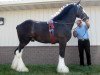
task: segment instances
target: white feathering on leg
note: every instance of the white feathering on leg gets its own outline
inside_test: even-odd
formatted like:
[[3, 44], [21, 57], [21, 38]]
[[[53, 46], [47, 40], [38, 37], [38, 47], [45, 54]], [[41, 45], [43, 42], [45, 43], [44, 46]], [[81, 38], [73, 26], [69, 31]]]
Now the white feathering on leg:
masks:
[[16, 69], [17, 68], [18, 60], [17, 56], [15, 55], [13, 60], [12, 63], [11, 67], [12, 69]]
[[11, 68], [14, 69], [19, 72], [28, 72], [29, 71], [27, 67], [25, 65], [22, 59], [22, 54], [23, 50], [19, 53], [18, 49], [16, 52], [16, 54], [13, 61]]
[[63, 59], [60, 55], [59, 57], [59, 60], [57, 68], [57, 72], [62, 73], [68, 73], [69, 72], [69, 68], [65, 65], [64, 58]]

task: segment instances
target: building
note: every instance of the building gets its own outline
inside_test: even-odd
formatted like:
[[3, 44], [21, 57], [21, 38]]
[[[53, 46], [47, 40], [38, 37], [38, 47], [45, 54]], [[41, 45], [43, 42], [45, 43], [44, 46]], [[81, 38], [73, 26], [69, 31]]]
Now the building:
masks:
[[[16, 47], [17, 45], [18, 47], [18, 42], [19, 42], [17, 37], [16, 28], [17, 25], [28, 19], [30, 19], [38, 21], [48, 21], [51, 17], [51, 15], [54, 15], [58, 10], [59, 9], [65, 4], [77, 2], [80, 0], [27, 0], [16, 0], [14, 1], [4, 2], [0, 2], [0, 17], [4, 18], [4, 25], [0, 25], [0, 63], [2, 64], [7, 63], [11, 63], [14, 54], [13, 53]], [[82, 0], [81, 5], [82, 5], [89, 16], [91, 21], [91, 28], [89, 29], [91, 44], [92, 62], [94, 64], [99, 64], [100, 62], [100, 55], [99, 57], [100, 51], [100, 33], [99, 35], [100, 31], [99, 32], [100, 28], [99, 22], [100, 12], [100, 1], [98, 0]], [[59, 51], [57, 45], [58, 47], [58, 44], [54, 45], [48, 44], [44, 44], [36, 42], [30, 42], [26, 48], [25, 49], [23, 56], [24, 59], [23, 60], [28, 64], [56, 64], [58, 59], [58, 55]], [[65, 56], [66, 63], [71, 64], [76, 64], [79, 62], [77, 46], [77, 39], [76, 39], [72, 37], [70, 41], [68, 42], [68, 46], [66, 49], [66, 58]]]

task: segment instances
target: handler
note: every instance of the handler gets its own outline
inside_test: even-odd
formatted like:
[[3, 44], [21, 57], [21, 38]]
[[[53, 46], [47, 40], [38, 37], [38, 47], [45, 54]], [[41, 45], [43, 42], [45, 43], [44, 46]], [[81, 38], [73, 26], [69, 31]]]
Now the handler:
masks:
[[73, 32], [73, 36], [78, 38], [78, 46], [80, 61], [80, 65], [84, 66], [84, 49], [86, 53], [87, 63], [88, 66], [91, 65], [91, 61], [90, 48], [90, 43], [89, 39], [88, 30], [90, 26], [89, 19], [85, 21], [87, 22], [83, 23], [81, 19], [79, 19], [76, 21], [77, 25], [77, 26]]

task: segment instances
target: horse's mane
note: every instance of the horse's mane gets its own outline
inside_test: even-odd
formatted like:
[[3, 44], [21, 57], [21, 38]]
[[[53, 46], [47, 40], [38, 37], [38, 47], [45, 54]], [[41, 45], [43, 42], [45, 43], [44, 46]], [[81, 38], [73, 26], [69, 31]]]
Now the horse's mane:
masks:
[[58, 14], [51, 19], [54, 21], [62, 20], [66, 15], [67, 15], [70, 10], [75, 4], [67, 4], [60, 9]]

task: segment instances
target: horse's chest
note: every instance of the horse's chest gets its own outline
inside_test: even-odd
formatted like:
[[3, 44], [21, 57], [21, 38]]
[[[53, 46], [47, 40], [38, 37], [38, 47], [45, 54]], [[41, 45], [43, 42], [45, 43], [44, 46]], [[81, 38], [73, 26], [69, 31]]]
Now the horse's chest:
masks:
[[65, 37], [70, 37], [71, 35], [71, 31], [69, 27], [64, 26], [62, 27], [63, 26], [60, 27], [55, 30], [56, 34], [58, 34], [58, 36]]

